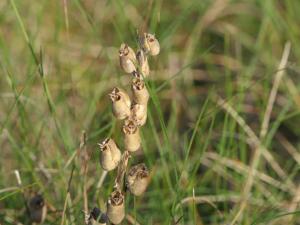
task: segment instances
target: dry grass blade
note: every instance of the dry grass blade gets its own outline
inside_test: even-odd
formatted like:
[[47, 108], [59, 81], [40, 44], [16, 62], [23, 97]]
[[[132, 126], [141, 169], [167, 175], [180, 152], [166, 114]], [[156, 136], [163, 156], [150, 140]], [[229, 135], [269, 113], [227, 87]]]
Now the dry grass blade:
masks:
[[84, 132], [83, 130], [80, 142], [79, 152], [78, 153], [78, 157], [80, 157], [81, 163], [81, 173], [83, 173], [83, 196], [84, 204], [83, 202], [85, 212], [88, 212], [88, 204], [87, 185], [87, 178], [88, 166], [89, 156], [87, 152], [87, 148], [86, 146], [87, 138], [85, 130]]
[[261, 140], [264, 139], [267, 133], [270, 121], [271, 114], [276, 97], [278, 91], [279, 85], [281, 81], [285, 71], [285, 69], [287, 65], [289, 54], [290, 54], [291, 44], [290, 42], [287, 42], [285, 45], [280, 63], [278, 67], [277, 73], [275, 75], [274, 81], [271, 92], [270, 93], [266, 110], [265, 112], [263, 121], [260, 134], [260, 138]]
[[[193, 57], [193, 52], [198, 41], [200, 36], [201, 38], [201, 34], [204, 28], [208, 26], [213, 22], [220, 16], [222, 12], [227, 6], [229, 2], [228, 0], [214, 0], [208, 10], [205, 13], [198, 21], [189, 39], [187, 44], [186, 53], [184, 57], [185, 61], [184, 60], [184, 65], [186, 65], [190, 63]], [[186, 77], [190, 77], [185, 75], [185, 80], [187, 78]]]
[[287, 175], [285, 172], [274, 158], [270, 152], [263, 146], [260, 140], [253, 131], [246, 123], [242, 117], [240, 117], [238, 113], [226, 102], [221, 98], [219, 97], [217, 101], [217, 104], [233, 117], [245, 132], [248, 136], [249, 139], [247, 140], [250, 146], [254, 148], [254, 149], [258, 149], [259, 148], [267, 162], [269, 163], [272, 168], [278, 175], [282, 180], [285, 180], [290, 189], [291, 192], [294, 192], [296, 188], [294, 184], [289, 180]]
[[[244, 197], [238, 194], [227, 194], [225, 195], [211, 195], [203, 196], [187, 197], [181, 200], [180, 204], [183, 205], [188, 204], [192, 202], [194, 202], [197, 204], [209, 203], [210, 204], [221, 202], [228, 202], [239, 203], [243, 198]], [[249, 201], [250, 204], [259, 206], [266, 207], [266, 206], [265, 202], [261, 199], [254, 198], [250, 198]]]
[[138, 223], [134, 217], [128, 214], [126, 215], [126, 219], [130, 224], [135, 225], [140, 225], [140, 223]]
[[294, 159], [300, 166], [300, 154], [296, 148], [282, 135], [280, 134], [278, 134], [277, 137], [279, 141], [287, 151]]
[[65, 24], [67, 32], [68, 38], [69, 40], [69, 25], [68, 10], [68, 5], [67, 0], [63, 0], [64, 13], [65, 17]]
[[[208, 158], [204, 156], [201, 160], [201, 163], [208, 168], [210, 168], [225, 179], [229, 183], [234, 187], [237, 185], [235, 181], [235, 177], [229, 173], [227, 169], [222, 165], [220, 165], [218, 161], [216, 162], [215, 160], [209, 159]], [[266, 187], [257, 179], [256, 180], [256, 187], [259, 192], [263, 194], [268, 201], [273, 205], [276, 205], [279, 209], [281, 206], [281, 201], [278, 200], [270, 190]], [[242, 174], [243, 176], [247, 176], [248, 174], [248, 170], [246, 171], [236, 171]]]
[[287, 88], [288, 91], [293, 98], [294, 101], [298, 108], [299, 110], [300, 108], [300, 98], [299, 91], [296, 85], [297, 84], [294, 84], [293, 80], [288, 76], [284, 76], [284, 78]]
[[[68, 203], [70, 203], [70, 188], [73, 176], [73, 174], [75, 169], [75, 165], [73, 164], [72, 170], [68, 181], [67, 194], [64, 202], [64, 206], [63, 210], [62, 215], [61, 225], [64, 225], [65, 220], [65, 216]], [[73, 219], [72, 221], [74, 221]]]
[[[300, 185], [298, 185], [298, 187], [294, 197], [290, 203], [289, 202], [288, 212], [293, 212], [298, 209], [299, 209], [300, 203]], [[292, 224], [293, 220], [295, 215], [290, 215], [285, 218], [283, 218], [282, 224]]]
[[[278, 72], [276, 73], [275, 78], [271, 92], [269, 98], [267, 107], [264, 116], [264, 118], [260, 134], [260, 138], [263, 139], [267, 133], [268, 128], [271, 114], [277, 93], [280, 82], [283, 75], [284, 69], [286, 67], [288, 59], [290, 52], [291, 45], [288, 41], [285, 45], [280, 63], [278, 68]], [[256, 169], [258, 166], [260, 161], [261, 155], [268, 151], [260, 144], [261, 139], [258, 146], [256, 146], [252, 160], [248, 177], [244, 185], [243, 194], [242, 192], [243, 200], [239, 205], [239, 209], [232, 221], [230, 225], [236, 224], [242, 215], [247, 206], [247, 200], [252, 188], [254, 180], [254, 177], [256, 173]], [[282, 169], [281, 173], [284, 177], [283, 178], [287, 177]], [[295, 191], [295, 185], [292, 185]], [[274, 162], [278, 163], [274, 160]]]
[[[233, 169], [237, 172], [243, 174], [249, 174], [250, 170], [250, 168], [246, 165], [239, 161], [230, 159], [225, 157], [221, 157], [221, 156], [213, 152], [208, 152], [202, 157], [206, 157], [212, 160], [216, 161], [229, 168]], [[255, 170], [255, 177], [272, 186], [281, 190], [289, 193], [290, 192], [290, 188], [285, 184], [264, 173], [257, 170]]]
[[19, 190], [19, 187], [6, 187], [8, 188], [4, 188], [0, 189], [0, 194], [7, 192], [15, 191]]
[[100, 178], [97, 184], [97, 189], [100, 189], [101, 188], [106, 177], [108, 173], [107, 171], [102, 171]]

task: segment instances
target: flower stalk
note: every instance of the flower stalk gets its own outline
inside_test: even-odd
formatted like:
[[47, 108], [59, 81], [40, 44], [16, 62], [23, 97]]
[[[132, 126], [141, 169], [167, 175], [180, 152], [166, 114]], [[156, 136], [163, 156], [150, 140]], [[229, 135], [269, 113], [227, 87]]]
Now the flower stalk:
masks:
[[128, 162], [133, 153], [141, 149], [141, 145], [140, 128], [146, 124], [149, 94], [145, 84], [145, 79], [149, 79], [150, 71], [148, 60], [148, 56], [154, 56], [160, 53], [160, 46], [158, 41], [153, 34], [145, 33], [139, 39], [139, 49], [136, 54], [131, 47], [124, 43], [120, 45], [119, 54], [119, 60], [121, 69], [125, 72], [132, 75], [131, 92], [132, 90], [132, 101], [126, 92], [120, 88], [114, 87], [109, 96], [112, 102], [112, 113], [117, 120], [123, 120], [122, 132], [123, 134], [124, 150], [122, 154], [115, 142], [110, 138], [105, 139], [100, 145], [100, 163], [102, 168], [107, 171], [117, 168], [117, 174], [115, 180], [114, 189], [107, 201], [107, 205], [106, 214], [109, 220], [113, 224], [120, 224], [125, 216], [125, 195], [127, 189], [132, 194], [138, 196], [142, 195], [145, 191], [149, 183], [149, 170], [143, 162], [132, 167], [127, 171]]

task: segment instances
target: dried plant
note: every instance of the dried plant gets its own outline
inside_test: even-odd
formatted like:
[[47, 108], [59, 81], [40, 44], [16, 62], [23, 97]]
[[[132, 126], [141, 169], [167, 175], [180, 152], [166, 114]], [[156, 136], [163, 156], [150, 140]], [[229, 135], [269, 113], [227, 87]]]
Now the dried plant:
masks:
[[[123, 90], [117, 87], [113, 88], [109, 96], [112, 102], [112, 110], [113, 114], [117, 120], [123, 120], [122, 132], [123, 134], [124, 150], [122, 154], [114, 140], [110, 138], [106, 138], [103, 142], [99, 144], [100, 148], [100, 161], [101, 167], [108, 172], [118, 167], [113, 191], [109, 197], [107, 204], [106, 214], [110, 222], [114, 224], [120, 224], [125, 217], [125, 200], [126, 188], [132, 194], [138, 196], [142, 195], [145, 191], [149, 182], [149, 171], [144, 163], [138, 164], [132, 167], [127, 170], [128, 161], [132, 153], [142, 148], [141, 145], [140, 128], [146, 123], [147, 117], [147, 107], [149, 98], [149, 94], [144, 79], [148, 77], [150, 72], [149, 68], [148, 59], [149, 55], [153, 56], [158, 54], [160, 50], [159, 42], [153, 34], [144, 33], [139, 39], [139, 48], [136, 54], [131, 47], [123, 43], [119, 50], [119, 57], [121, 69], [125, 72], [132, 75], [132, 82], [131, 87], [133, 100], [130, 99], [128, 94]], [[95, 220], [95, 213], [91, 212], [90, 220]], [[126, 180], [126, 184], [124, 186], [124, 180]]]
[[113, 140], [109, 138], [108, 138], [103, 141], [103, 142], [99, 144], [101, 150], [100, 159], [100, 163], [102, 167], [104, 170], [109, 171], [115, 169], [118, 165], [120, 161], [121, 157], [121, 152]]
[[87, 219], [87, 224], [90, 225], [103, 225], [107, 224], [108, 220], [107, 215], [103, 213], [98, 209], [100, 208], [94, 207]]
[[37, 194], [35, 195], [29, 199], [28, 204], [28, 208], [30, 216], [30, 219], [32, 223], [43, 223], [43, 222], [45, 219], [47, 212], [47, 207], [44, 200], [43, 196], [39, 194]]
[[143, 163], [135, 165], [136, 166], [131, 167], [127, 175], [126, 180], [126, 185], [130, 192], [135, 195], [138, 196], [139, 196], [144, 193], [147, 187], [149, 180], [149, 172], [145, 164]]
[[112, 105], [113, 113], [116, 119], [122, 120], [130, 116], [130, 108], [131, 102], [129, 97], [126, 92], [122, 90], [119, 88], [115, 87], [109, 95], [112, 102]]

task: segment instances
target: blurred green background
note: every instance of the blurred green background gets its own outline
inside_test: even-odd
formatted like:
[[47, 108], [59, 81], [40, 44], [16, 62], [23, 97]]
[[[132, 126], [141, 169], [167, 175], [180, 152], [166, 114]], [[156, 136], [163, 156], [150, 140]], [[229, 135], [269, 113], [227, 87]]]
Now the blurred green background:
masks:
[[[99, 164], [99, 152], [97, 143], [110, 135], [121, 144], [121, 124], [112, 118], [110, 101], [107, 95], [113, 87], [117, 85], [129, 90], [130, 77], [121, 71], [118, 60], [118, 47], [124, 42], [137, 49], [137, 32], [145, 31], [155, 34], [161, 45], [161, 54], [149, 60], [151, 71], [149, 83], [152, 91], [147, 124], [142, 130], [142, 142], [144, 154], [131, 159], [131, 163], [144, 161], [151, 170], [151, 183], [146, 193], [141, 197], [134, 198], [130, 195], [126, 199], [126, 209], [128, 216], [123, 224], [132, 224], [132, 217], [140, 224], [257, 224], [300, 225], [299, 205], [300, 197], [300, 137], [300, 78], [300, 1], [296, 0], [158, 0], [154, 1], [54, 0], [0, 0], [0, 9], [0, 224], [28, 224], [28, 217], [25, 212], [24, 199], [34, 192], [42, 193], [48, 205], [48, 213], [45, 224], [61, 224], [62, 214], [66, 215], [64, 224], [84, 224], [85, 210], [98, 206], [103, 210], [114, 181], [115, 171], [105, 176]], [[80, 140], [84, 130], [87, 136], [86, 145], [80, 149]], [[14, 170], [20, 171], [22, 189], [18, 185]], [[63, 213], [70, 175], [70, 196]], [[106, 179], [101, 186], [101, 177]]]

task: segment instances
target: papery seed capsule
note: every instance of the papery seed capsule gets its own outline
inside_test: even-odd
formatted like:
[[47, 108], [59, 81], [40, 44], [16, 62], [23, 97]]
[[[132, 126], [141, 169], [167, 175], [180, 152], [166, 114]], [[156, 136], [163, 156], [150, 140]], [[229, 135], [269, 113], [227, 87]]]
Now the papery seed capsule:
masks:
[[130, 110], [131, 102], [129, 97], [127, 93], [119, 88], [114, 88], [110, 94], [109, 95], [111, 99], [112, 103], [112, 107], [113, 113], [116, 118], [121, 120], [127, 118], [130, 114]]
[[148, 33], [144, 33], [142, 37], [140, 39], [140, 44], [144, 52], [153, 56], [158, 55], [160, 51], [160, 45], [158, 41], [155, 37], [154, 35]]
[[44, 199], [41, 194], [37, 194], [30, 199], [28, 203], [28, 207], [31, 221], [35, 223], [43, 223], [46, 217], [47, 211], [47, 207], [45, 203]]
[[138, 50], [136, 55], [137, 61], [139, 65], [140, 70], [143, 76], [143, 77], [147, 77], [148, 76], [150, 72], [149, 70], [149, 66], [147, 57], [143, 51], [142, 50]]
[[140, 147], [141, 142], [139, 130], [138, 126], [135, 122], [134, 120], [126, 120], [124, 123], [122, 131], [123, 131], [124, 135], [124, 144], [125, 150], [132, 152], [137, 151]]
[[125, 202], [124, 195], [118, 190], [114, 190], [116, 191], [112, 192], [108, 200], [107, 205], [107, 215], [112, 224], [120, 224], [124, 218], [125, 216]]
[[121, 152], [114, 141], [110, 138], [106, 138], [103, 142], [99, 144], [101, 152], [100, 155], [100, 163], [102, 168], [107, 171], [110, 171], [116, 168], [118, 165], [121, 159]]
[[133, 101], [137, 104], [138, 104], [146, 106], [148, 102], [149, 98], [149, 94], [144, 82], [144, 81], [138, 78], [134, 78], [132, 82], [132, 83]]
[[144, 193], [148, 185], [149, 181], [149, 172], [145, 164], [143, 163], [141, 163], [130, 168], [130, 169], [127, 174], [126, 179], [126, 185], [130, 192], [135, 195], [138, 196], [139, 196]]
[[144, 54], [149, 54], [150, 48], [150, 47], [147, 40], [147, 33], [143, 33], [139, 38], [139, 42], [141, 49], [146, 53]]
[[101, 212], [99, 208], [95, 207], [94, 207], [89, 216], [88, 221], [88, 225], [104, 225], [108, 224], [108, 218], [106, 214]]
[[146, 123], [147, 117], [147, 105], [134, 104], [131, 109], [131, 118], [135, 121], [138, 126], [142, 126]]
[[125, 73], [131, 73], [136, 70], [136, 65], [135, 67], [136, 61], [136, 57], [134, 52], [128, 45], [123, 43], [120, 48], [119, 51], [119, 55], [120, 65], [122, 69], [123, 69]]
[[146, 38], [150, 49], [149, 54], [153, 56], [158, 55], [160, 51], [160, 45], [158, 41], [155, 37], [154, 35], [150, 34], [146, 34]]

